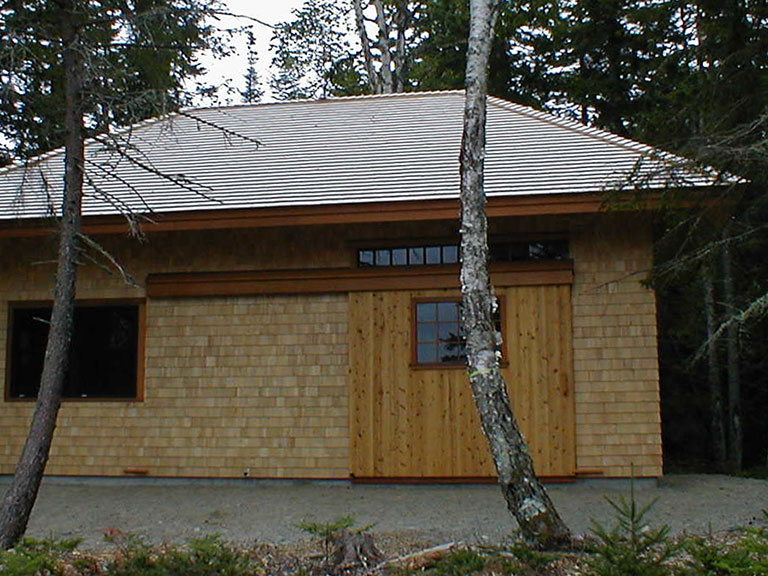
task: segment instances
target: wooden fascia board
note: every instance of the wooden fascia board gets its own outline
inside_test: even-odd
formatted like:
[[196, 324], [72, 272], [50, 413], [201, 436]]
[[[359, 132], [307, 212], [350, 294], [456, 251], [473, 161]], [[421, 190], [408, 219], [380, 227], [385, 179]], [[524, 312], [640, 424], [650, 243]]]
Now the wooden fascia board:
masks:
[[[148, 275], [146, 284], [147, 296], [153, 298], [207, 297], [263, 295], [268, 294], [309, 294], [366, 291], [383, 291], [439, 289], [458, 289], [460, 266], [456, 265], [431, 267], [351, 268], [295, 270], [212, 272], [157, 274]], [[568, 284], [573, 283], [573, 263], [569, 260], [549, 262], [499, 263], [491, 266], [492, 283], [497, 286], [512, 286]]]
[[[145, 233], [228, 229], [389, 222], [405, 222], [439, 220], [457, 220], [459, 215], [459, 200], [455, 199], [389, 202], [227, 210], [204, 210], [150, 215], [141, 225]], [[600, 194], [544, 194], [520, 196], [494, 197], [488, 199], [487, 212], [489, 217], [580, 214], [600, 212], [604, 203], [604, 196]], [[0, 221], [0, 238], [13, 237], [32, 237], [48, 235], [54, 230], [51, 220], [30, 220]], [[122, 216], [85, 216], [83, 223], [83, 232], [93, 235], [127, 234], [130, 229]]]

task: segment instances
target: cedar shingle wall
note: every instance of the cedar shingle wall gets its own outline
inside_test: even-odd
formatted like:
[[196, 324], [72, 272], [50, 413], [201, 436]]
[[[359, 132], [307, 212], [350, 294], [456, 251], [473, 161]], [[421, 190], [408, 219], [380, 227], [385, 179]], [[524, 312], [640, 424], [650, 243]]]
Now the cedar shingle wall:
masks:
[[[125, 469], [147, 469], [151, 475], [240, 477], [247, 469], [252, 477], [348, 477], [347, 296], [341, 294], [320, 296], [284, 296], [148, 301], [147, 310], [146, 394], [144, 402], [64, 402], [48, 474], [121, 475]], [[542, 219], [493, 223], [496, 232], [575, 229], [572, 245], [576, 264], [576, 283], [573, 288], [577, 442], [577, 465], [580, 470], [600, 470], [608, 476], [628, 476], [633, 462], [636, 476], [661, 474], [661, 457], [654, 296], [627, 273], [650, 265], [649, 227], [628, 224], [625, 217], [610, 215], [596, 218]], [[455, 223], [430, 224], [208, 232], [151, 235], [148, 245], [112, 236], [104, 241], [141, 283], [148, 272], [350, 266], [352, 253], [345, 239], [448, 236], [456, 229]], [[0, 240], [0, 380], [4, 388], [8, 301], [49, 299], [53, 266], [43, 263], [55, 257], [55, 247], [51, 239]], [[0, 474], [11, 473], [25, 437], [32, 403], [1, 402], [0, 411]], [[78, 298], [142, 298], [143, 290], [129, 287], [89, 264], [81, 269]]]
[[[48, 474], [121, 475], [125, 469], [142, 469], [159, 476], [203, 476], [238, 477], [247, 472], [251, 477], [345, 477], [348, 471], [347, 342], [347, 300], [345, 295], [325, 295], [195, 300], [152, 300], [147, 307], [146, 393], [144, 403], [66, 402], [62, 409]], [[0, 460], [0, 471], [9, 472], [24, 440], [26, 420], [33, 405], [27, 403], [5, 404], [1, 419], [7, 432]]]
[[[347, 296], [335, 295], [248, 297], [195, 300], [149, 300], [146, 307], [146, 390], [144, 402], [64, 402], [47, 473], [74, 475], [122, 475], [125, 470], [147, 470], [150, 475], [240, 477], [247, 471], [251, 477], [347, 477], [348, 471], [347, 341]], [[349, 254], [337, 236], [316, 228], [301, 233], [280, 230], [153, 235], [147, 245], [111, 237], [104, 241], [141, 283], [147, 273], [162, 271], [294, 267], [304, 258], [318, 266], [346, 266]], [[8, 300], [49, 300], [53, 266], [38, 263], [54, 258], [54, 247], [51, 241], [37, 239], [0, 241], [0, 380], [5, 379]], [[31, 402], [2, 402], [0, 410], [0, 473], [11, 473], [22, 446], [33, 407]], [[144, 290], [127, 287], [122, 281], [89, 264], [80, 269], [78, 298], [142, 298]], [[264, 247], [283, 246], [282, 259]]]
[[635, 476], [661, 476], [662, 460], [655, 293], [639, 284], [652, 264], [651, 228], [648, 219], [613, 215], [596, 220], [595, 224], [576, 234], [572, 242], [572, 251], [575, 262], [575, 283], [573, 288], [574, 358], [574, 375], [576, 386], [576, 413], [577, 469], [587, 471], [600, 471], [607, 476], [630, 476], [633, 465]]

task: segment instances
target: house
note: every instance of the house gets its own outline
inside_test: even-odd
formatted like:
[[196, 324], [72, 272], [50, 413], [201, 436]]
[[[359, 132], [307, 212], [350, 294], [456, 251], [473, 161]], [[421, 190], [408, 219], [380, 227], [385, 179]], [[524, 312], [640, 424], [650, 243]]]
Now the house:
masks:
[[[463, 92], [434, 92], [190, 110], [146, 122], [87, 143], [85, 230], [137, 280], [134, 287], [85, 256], [79, 274], [73, 363], [47, 472], [53, 475], [108, 476], [405, 479], [479, 479], [493, 476], [493, 467], [475, 412], [463, 364], [458, 319], [458, 155], [462, 128]], [[671, 184], [646, 146], [495, 98], [489, 98], [486, 175], [493, 280], [501, 305], [497, 321], [503, 336], [503, 367], [514, 407], [541, 477], [659, 477], [662, 471], [655, 293], [640, 282], [652, 263], [651, 218], [637, 210], [602, 210], [605, 190], [621, 185], [630, 170], [645, 172], [652, 190]], [[52, 292], [55, 250], [51, 216], [60, 208], [63, 154], [56, 150], [26, 164], [0, 170], [0, 327], [0, 380], [5, 393], [0, 408], [0, 474], [12, 474], [33, 409]], [[129, 237], [126, 214], [140, 214], [144, 240]], [[707, 178], [697, 176], [689, 183], [704, 186]]]

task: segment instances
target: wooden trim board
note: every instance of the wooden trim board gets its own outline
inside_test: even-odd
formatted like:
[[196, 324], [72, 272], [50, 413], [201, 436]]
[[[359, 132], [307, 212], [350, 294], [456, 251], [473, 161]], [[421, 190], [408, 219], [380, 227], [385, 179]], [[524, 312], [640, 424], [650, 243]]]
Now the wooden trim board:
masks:
[[[314, 225], [386, 222], [405, 222], [439, 220], [459, 220], [459, 200], [453, 199], [348, 204], [240, 209], [204, 210], [146, 215], [142, 223], [142, 215], [136, 215], [146, 233], [158, 232]], [[599, 213], [606, 201], [603, 194], [542, 194], [488, 198], [487, 215], [491, 217]], [[0, 238], [46, 236], [56, 231], [55, 222], [50, 219], [19, 219], [0, 223]], [[127, 234], [130, 230], [123, 216], [85, 216], [83, 223], [84, 232], [92, 235], [107, 234]]]
[[[349, 268], [294, 270], [209, 272], [148, 275], [146, 283], [147, 296], [153, 298], [236, 296], [267, 294], [300, 294], [392, 290], [412, 290], [459, 287], [459, 265], [440, 265], [442, 266]], [[573, 284], [573, 262], [569, 260], [554, 261], [498, 263], [491, 266], [492, 283], [497, 286], [513, 286]]]

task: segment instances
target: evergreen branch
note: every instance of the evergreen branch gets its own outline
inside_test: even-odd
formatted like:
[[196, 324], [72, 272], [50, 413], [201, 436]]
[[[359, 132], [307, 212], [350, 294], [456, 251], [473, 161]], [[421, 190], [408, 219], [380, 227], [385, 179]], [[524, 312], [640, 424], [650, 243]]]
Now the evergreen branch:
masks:
[[702, 359], [709, 349], [717, 343], [720, 339], [731, 327], [736, 326], [740, 327], [750, 320], [768, 313], [768, 293], [765, 293], [756, 299], [752, 300], [746, 308], [722, 322], [707, 341], [699, 347], [695, 354], [688, 364], [689, 368]]
[[260, 19], [248, 15], [229, 12], [225, 11], [211, 10], [206, 13], [216, 16], [224, 16], [231, 17], [248, 20], [264, 26], [273, 30], [279, 28], [276, 26], [268, 23]]

